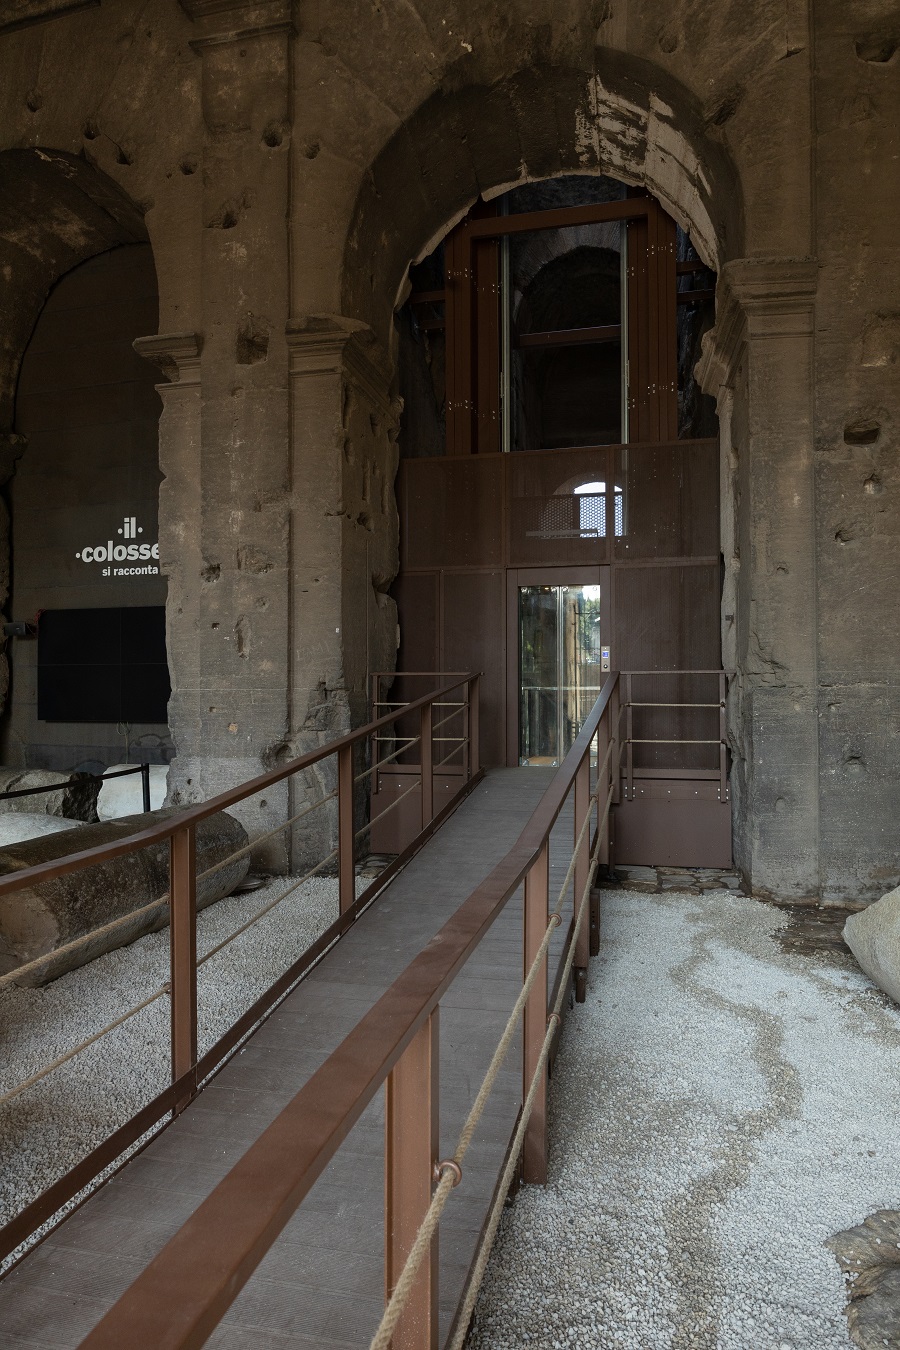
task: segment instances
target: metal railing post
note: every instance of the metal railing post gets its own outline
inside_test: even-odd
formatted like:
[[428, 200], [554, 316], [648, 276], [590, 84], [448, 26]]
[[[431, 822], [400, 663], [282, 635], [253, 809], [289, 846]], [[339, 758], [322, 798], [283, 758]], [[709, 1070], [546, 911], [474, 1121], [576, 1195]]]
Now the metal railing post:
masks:
[[621, 741], [622, 737], [621, 718], [622, 707], [621, 700], [621, 676], [617, 676], [610, 700], [609, 709], [609, 720], [610, 734], [616, 743], [611, 762], [613, 785], [612, 805], [620, 804], [621, 796]]
[[[574, 781], [574, 837], [577, 841], [586, 817], [591, 812], [590, 757], [586, 752], [576, 771]], [[590, 925], [587, 915], [577, 934], [573, 967], [577, 1002], [585, 1002], [586, 984], [590, 942]], [[573, 877], [574, 912], [576, 916], [583, 896], [589, 873], [591, 843], [590, 828], [585, 833], [575, 852], [575, 863]]]
[[143, 810], [147, 814], [151, 809], [150, 782], [149, 763], [143, 763], [141, 767]]
[[430, 702], [420, 709], [420, 751], [421, 773], [421, 826], [424, 830], [431, 822], [434, 816], [433, 801], [434, 786], [433, 765], [433, 706]]
[[723, 670], [719, 675], [719, 735], [720, 739], [719, 748], [719, 774], [720, 780], [719, 799], [723, 804], [728, 800], [727, 791], [727, 781], [726, 740], [727, 736], [725, 704], [727, 691], [725, 674]]
[[355, 866], [353, 746], [349, 745], [338, 750], [338, 862], [339, 884], [339, 908], [342, 915], [353, 904], [355, 897]]
[[[170, 836], [170, 959], [171, 1001], [171, 1070], [173, 1082], [195, 1070], [197, 1059], [197, 975], [196, 952], [196, 845], [194, 825], [189, 825]], [[197, 1085], [193, 1082], [175, 1104], [174, 1113], [178, 1113], [187, 1106], [194, 1094]]]
[[626, 800], [634, 800], [633, 775], [634, 766], [633, 761], [633, 714], [632, 697], [633, 693], [631, 672], [626, 677], [626, 769], [627, 773], [626, 794]]
[[[549, 921], [549, 843], [545, 842], [537, 859], [526, 875], [524, 889], [524, 918], [523, 969], [526, 974], [534, 962]], [[547, 984], [547, 959], [545, 955], [523, 1010], [523, 1101], [530, 1088], [547, 1030], [548, 1001]], [[547, 1076], [546, 1066], [535, 1096], [533, 1109], [524, 1137], [522, 1162], [523, 1179], [526, 1183], [545, 1184], [547, 1176]]]
[[[439, 1009], [435, 1009], [388, 1076], [385, 1091], [385, 1300], [389, 1300], [431, 1201], [439, 1146]], [[392, 1337], [392, 1350], [438, 1350], [438, 1232], [434, 1233], [429, 1253], [420, 1266], [414, 1286]]]
[[479, 742], [480, 732], [480, 674], [476, 674], [468, 683], [469, 713], [470, 773], [473, 777], [480, 769], [480, 746]]
[[[370, 738], [371, 751], [372, 783], [372, 794], [377, 793], [379, 789], [379, 775], [378, 771], [379, 753], [379, 741], [378, 734], [374, 733]], [[371, 721], [378, 720], [381, 686], [381, 676], [375, 673], [372, 677], [372, 700]]]
[[[614, 766], [612, 760], [614, 752], [610, 750], [612, 727], [610, 712], [608, 707], [597, 730], [597, 760], [598, 772], [596, 788], [597, 800], [598, 861], [608, 867], [610, 854], [609, 844], [610, 836], [609, 815], [606, 806]], [[595, 886], [591, 893], [589, 904], [589, 954], [594, 957], [600, 953], [600, 895]]]

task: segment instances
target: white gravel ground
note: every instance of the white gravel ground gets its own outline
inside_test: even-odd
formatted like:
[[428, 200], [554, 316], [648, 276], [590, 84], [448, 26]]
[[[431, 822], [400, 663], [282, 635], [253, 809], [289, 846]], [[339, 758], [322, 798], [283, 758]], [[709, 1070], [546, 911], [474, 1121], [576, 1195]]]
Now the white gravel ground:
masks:
[[[0, 1108], [0, 1225], [14, 1215], [169, 1082], [169, 998], [165, 996]], [[104, 956], [40, 989], [0, 988], [0, 1096], [156, 991], [169, 977], [169, 928]], [[338, 882], [330, 878], [312, 878], [200, 969], [198, 982], [199, 1048], [201, 1054], [338, 916]], [[264, 889], [226, 898], [198, 915], [198, 952], [201, 956], [292, 884], [292, 878], [272, 878]]]
[[505, 1215], [477, 1311], [471, 1350], [573, 1347], [618, 1350], [831, 1350], [852, 1345], [846, 1330], [844, 1276], [823, 1241], [878, 1209], [900, 1207], [900, 1012], [851, 962], [784, 952], [771, 935], [789, 922], [783, 912], [726, 891], [697, 896], [604, 893], [601, 955], [592, 965], [587, 1001], [569, 1014], [552, 1087], [550, 1180], [547, 1188], [525, 1187]]

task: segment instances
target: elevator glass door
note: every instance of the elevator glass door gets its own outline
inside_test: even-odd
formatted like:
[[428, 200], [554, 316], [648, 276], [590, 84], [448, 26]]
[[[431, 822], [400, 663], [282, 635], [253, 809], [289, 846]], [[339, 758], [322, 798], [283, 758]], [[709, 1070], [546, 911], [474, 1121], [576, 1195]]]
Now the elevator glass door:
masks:
[[601, 629], [602, 593], [600, 585], [531, 585], [518, 587], [519, 685], [519, 764], [524, 765], [559, 765], [569, 750], [599, 694], [602, 685], [603, 643], [607, 641]]

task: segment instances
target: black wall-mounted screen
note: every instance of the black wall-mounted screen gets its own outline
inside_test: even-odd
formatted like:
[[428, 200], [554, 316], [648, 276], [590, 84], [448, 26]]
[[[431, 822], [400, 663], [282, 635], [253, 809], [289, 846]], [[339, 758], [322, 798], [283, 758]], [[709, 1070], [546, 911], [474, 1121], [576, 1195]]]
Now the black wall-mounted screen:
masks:
[[38, 627], [38, 719], [53, 722], [128, 723], [166, 723], [170, 685], [165, 642], [165, 610], [164, 606], [85, 609], [43, 610]]

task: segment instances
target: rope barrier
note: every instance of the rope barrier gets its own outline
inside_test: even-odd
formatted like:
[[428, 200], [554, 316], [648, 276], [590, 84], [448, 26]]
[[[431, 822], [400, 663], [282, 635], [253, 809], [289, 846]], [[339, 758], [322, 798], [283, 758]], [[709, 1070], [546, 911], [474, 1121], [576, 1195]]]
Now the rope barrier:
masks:
[[[360, 783], [366, 778], [379, 771], [384, 765], [389, 763], [402, 754], [420, 739], [418, 735], [409, 740], [397, 750], [390, 755], [379, 757], [378, 762], [368, 769], [362, 772], [354, 778], [354, 783]], [[384, 738], [391, 740], [396, 738]]]
[[168, 904], [169, 898], [168, 893], [159, 899], [119, 917], [71, 941], [0, 976], [0, 986], [14, 982], [26, 973], [45, 966], [57, 958], [143, 915]]
[[[503, 1209], [517, 1166], [528, 1123], [556, 1030], [561, 1024], [561, 1012], [575, 955], [577, 938], [583, 922], [587, 900], [599, 860], [599, 837], [598, 846], [592, 855], [587, 884], [579, 910], [554, 1005], [548, 1017], [548, 1027], [524, 1104], [519, 1122], [482, 1236], [477, 1256], [471, 1272], [464, 1299], [457, 1318], [456, 1330], [447, 1350], [461, 1350], [467, 1336], [471, 1319], [491, 1254]], [[614, 790], [611, 785], [603, 815], [606, 820]]]
[[15, 1088], [0, 1096], [0, 1107], [76, 1056], [91, 1045], [150, 1005], [168, 991], [171, 985], [167, 982], [151, 996], [75, 1047], [30, 1076]]
[[249, 852], [262, 843], [273, 837], [337, 797], [338, 793], [334, 790], [320, 800], [305, 808], [283, 823], [264, 834], [256, 837], [246, 845], [235, 851], [222, 860], [197, 874], [196, 881], [198, 882], [221, 870], [235, 860]]
[[[478, 1093], [465, 1122], [452, 1158], [440, 1164], [441, 1177], [371, 1343], [370, 1350], [390, 1350], [392, 1336], [414, 1285], [415, 1277], [429, 1247], [450, 1194], [458, 1179], [463, 1161], [515, 1033], [519, 1018], [546, 956], [552, 935], [561, 920], [559, 914], [554, 912], [492, 1058]], [[587, 880], [578, 913], [566, 967], [566, 979], [560, 982], [560, 996], [554, 1011], [558, 1013], [575, 953], [575, 936], [580, 929], [599, 859], [600, 833], [589, 864]], [[524, 1129], [530, 1115], [546, 1056], [543, 1046], [537, 1068], [526, 1099], [527, 1115], [524, 1106], [516, 1139], [524, 1138]], [[581, 831], [573, 852], [573, 864], [592, 813], [591, 804], [599, 799], [599, 786], [590, 794]], [[612, 792], [611, 787], [604, 816], [608, 813]], [[568, 885], [568, 872], [561, 897]], [[544, 1045], [552, 1038], [548, 1031]]]
[[198, 969], [220, 951], [286, 899], [291, 894], [330, 862], [333, 858], [337, 856], [338, 850], [334, 849], [314, 867], [295, 882], [279, 896], [272, 900], [230, 935], [208, 951], [196, 961]]

